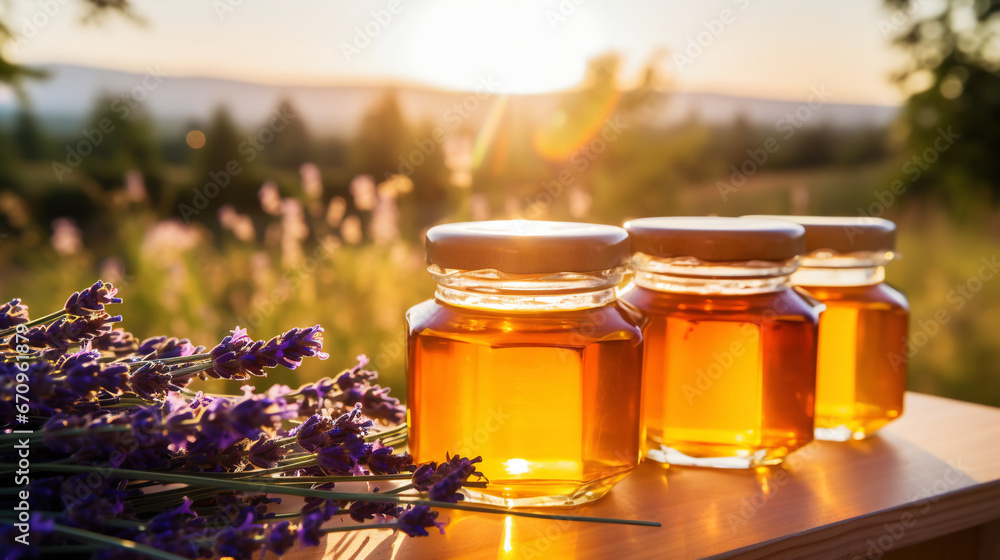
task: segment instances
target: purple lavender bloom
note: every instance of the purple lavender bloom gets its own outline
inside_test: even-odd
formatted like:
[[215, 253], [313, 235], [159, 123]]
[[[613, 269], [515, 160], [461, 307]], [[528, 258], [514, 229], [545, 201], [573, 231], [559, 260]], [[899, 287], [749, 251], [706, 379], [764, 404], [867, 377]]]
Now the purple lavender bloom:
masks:
[[322, 352], [323, 338], [321, 325], [305, 329], [294, 328], [267, 341], [252, 341], [247, 335], [245, 330], [238, 327], [210, 352], [213, 365], [210, 375], [227, 379], [246, 379], [251, 375], [261, 376], [265, 375], [264, 369], [281, 365], [290, 369], [297, 369], [305, 357], [317, 357], [322, 360], [328, 358], [328, 354]]
[[262, 435], [255, 443], [251, 445], [248, 451], [248, 459], [251, 464], [261, 469], [267, 469], [275, 467], [284, 457], [289, 451], [278, 444], [276, 439]]
[[68, 314], [78, 316], [83, 316], [104, 311], [104, 305], [122, 303], [122, 299], [115, 297], [117, 291], [112, 284], [99, 280], [90, 287], [80, 292], [76, 292], [70, 296], [64, 306]]
[[472, 460], [456, 455], [440, 465], [432, 461], [421, 465], [413, 472], [412, 481], [415, 488], [421, 491], [428, 491], [432, 485], [442, 480], [449, 474], [455, 471], [460, 472], [463, 481], [473, 475], [483, 477], [482, 473], [477, 472], [475, 464], [482, 462], [482, 457], [477, 457]]
[[186, 338], [180, 339], [173, 337], [158, 336], [146, 340], [136, 349], [136, 353], [145, 360], [153, 360], [173, 358], [193, 355], [203, 351], [205, 347], [193, 345], [190, 340]]
[[28, 310], [28, 306], [21, 304], [21, 298], [13, 298], [10, 302], [0, 305], [0, 330], [4, 330], [29, 322]]
[[301, 424], [290, 432], [290, 435], [294, 435], [297, 439], [297, 443], [309, 452], [314, 453], [318, 450], [330, 444], [330, 439], [327, 432], [333, 428], [333, 421], [329, 418], [314, 414]]
[[396, 424], [401, 423], [405, 418], [405, 409], [397, 399], [389, 396], [389, 389], [372, 383], [379, 375], [375, 372], [363, 369], [368, 362], [366, 355], [358, 355], [358, 364], [338, 375], [335, 381], [336, 386], [340, 390], [339, 394], [327, 396], [332, 403], [342, 403], [347, 406], [353, 406], [359, 403], [362, 404], [364, 414], [370, 418]]
[[289, 521], [283, 521], [273, 526], [265, 538], [264, 545], [265, 550], [269, 551], [280, 557], [294, 546], [298, 537], [298, 530], [292, 526]]
[[319, 546], [322, 535], [322, 524], [326, 521], [322, 512], [317, 511], [308, 514], [303, 517], [299, 530], [299, 538], [303, 546], [310, 547]]
[[169, 367], [161, 363], [149, 362], [140, 366], [132, 372], [128, 379], [128, 388], [142, 399], [150, 400], [162, 398], [170, 391], [179, 391], [190, 382], [191, 378], [176, 379], [168, 373]]
[[332, 379], [325, 377], [313, 383], [302, 386], [296, 393], [294, 400], [298, 403], [300, 415], [307, 416], [313, 415], [318, 413], [320, 409], [325, 408], [328, 395], [333, 392], [336, 386]]
[[13, 522], [3, 522], [0, 526], [0, 547], [4, 550], [5, 560], [16, 560], [36, 558], [40, 555], [39, 547], [43, 539], [49, 536], [54, 528], [54, 521], [37, 513], [32, 513], [29, 520], [30, 528], [28, 546], [14, 539], [24, 534], [21, 529], [14, 526]]
[[264, 395], [257, 395], [253, 393], [253, 388], [249, 386], [244, 386], [245, 396], [234, 404], [227, 412], [228, 418], [233, 430], [241, 436], [250, 439], [254, 439], [265, 429], [275, 429], [280, 428], [283, 419], [297, 417], [297, 406], [287, 404], [282, 398], [272, 399]]
[[359, 453], [354, 451], [344, 443], [326, 447], [320, 450], [317, 455], [317, 460], [320, 468], [328, 475], [339, 475], [344, 476], [358, 473], [358, 461], [364, 455], [364, 451]]
[[[328, 520], [338, 513], [342, 504], [346, 505], [346, 503], [335, 500], [312, 497], [307, 497], [301, 510], [301, 515], [306, 515], [314, 512], [322, 514], [324, 520]], [[331, 482], [313, 485], [312, 490], [323, 490], [332, 491], [335, 487], [335, 483]]]
[[250, 378], [243, 370], [238, 358], [239, 354], [243, 348], [252, 343], [245, 329], [238, 327], [234, 330], [209, 352], [213, 367], [207, 372], [210, 376], [222, 379], [236, 379], [240, 380]]
[[351, 503], [349, 510], [350, 517], [357, 522], [362, 523], [368, 520], [373, 520], [378, 516], [382, 517], [377, 522], [383, 522], [386, 517], [396, 518], [403, 512], [403, 508], [393, 503], [356, 501]]
[[461, 471], [456, 470], [449, 473], [443, 478], [432, 485], [429, 490], [429, 498], [434, 501], [455, 503], [464, 499], [464, 495], [457, 493], [462, 487], [468, 476], [463, 476]]
[[361, 439], [367, 435], [373, 423], [371, 420], [365, 419], [361, 416], [362, 412], [360, 405], [356, 405], [351, 411], [340, 416], [334, 421], [333, 426], [327, 433], [332, 443], [342, 443], [357, 439]]
[[241, 525], [229, 527], [219, 532], [215, 539], [213, 549], [216, 557], [229, 557], [239, 560], [252, 560], [254, 555], [264, 544], [255, 537], [264, 532], [263, 526], [254, 524], [254, 515], [248, 515]]
[[432, 527], [437, 527], [442, 535], [444, 532], [444, 523], [436, 521], [440, 512], [431, 510], [429, 506], [419, 505], [406, 510], [398, 519], [398, 528], [410, 537], [429, 536], [427, 528]]
[[129, 369], [127, 365], [119, 363], [102, 363], [98, 361], [101, 356], [99, 352], [93, 351], [81, 351], [61, 358], [56, 364], [57, 374], [62, 376], [64, 384], [83, 398], [88, 398], [92, 392], [96, 392], [102, 389], [112, 394], [119, 394], [127, 387], [126, 382]]
[[408, 453], [394, 454], [392, 447], [382, 445], [381, 442], [376, 442], [372, 447], [370, 452], [363, 460], [371, 474], [397, 474], [404, 471], [412, 471], [416, 468], [413, 464], [413, 458]]
[[93, 339], [91, 348], [95, 350], [110, 352], [114, 354], [117, 358], [122, 358], [130, 355], [137, 351], [139, 345], [137, 340], [132, 333], [126, 331], [120, 328], [116, 328], [111, 331], [98, 336]]
[[112, 323], [122, 321], [122, 316], [111, 316], [104, 312], [85, 316], [68, 318], [61, 318], [46, 326], [39, 326], [29, 329], [24, 335], [28, 346], [34, 348], [50, 348], [64, 350], [72, 344], [81, 343], [112, 332]]
[[406, 416], [405, 408], [401, 405], [399, 400], [389, 396], [390, 389], [374, 385], [366, 390], [362, 398], [361, 402], [365, 415], [376, 420], [383, 420], [392, 424], [398, 424], [404, 421]]

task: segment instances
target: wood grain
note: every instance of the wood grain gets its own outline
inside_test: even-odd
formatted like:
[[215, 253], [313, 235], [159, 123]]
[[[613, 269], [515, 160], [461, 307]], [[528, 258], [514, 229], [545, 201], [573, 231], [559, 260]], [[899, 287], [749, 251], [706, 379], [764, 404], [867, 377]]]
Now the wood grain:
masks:
[[815, 442], [789, 457], [785, 467], [742, 471], [673, 467], [667, 469], [647, 461], [598, 502], [564, 511], [579, 515], [628, 518], [661, 521], [663, 528], [628, 527], [515, 518], [503, 515], [473, 514], [443, 511], [441, 517], [450, 519], [445, 534], [413, 539], [384, 530], [336, 534], [318, 549], [300, 549], [284, 557], [291, 560], [326, 558], [759, 558], [874, 559], [919, 543], [1000, 520], [1000, 410], [909, 392], [904, 416], [869, 440], [845, 443]]

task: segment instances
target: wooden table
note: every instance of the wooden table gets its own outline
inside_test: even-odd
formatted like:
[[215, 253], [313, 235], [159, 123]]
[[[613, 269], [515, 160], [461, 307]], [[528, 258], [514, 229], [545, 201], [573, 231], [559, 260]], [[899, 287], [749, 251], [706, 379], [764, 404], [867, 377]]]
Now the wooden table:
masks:
[[973, 558], [981, 560], [1000, 558], [1000, 409], [909, 393], [904, 416], [870, 440], [846, 443], [816, 442], [789, 457], [784, 467], [742, 471], [671, 467], [645, 462], [599, 502], [563, 511], [581, 515], [661, 521], [662, 529], [564, 522], [445, 511], [440, 516], [450, 519], [445, 534], [417, 539], [383, 530], [335, 534], [318, 549], [301, 549], [286, 555], [285, 559], [325, 558], [689, 558], [807, 558], [814, 559]]

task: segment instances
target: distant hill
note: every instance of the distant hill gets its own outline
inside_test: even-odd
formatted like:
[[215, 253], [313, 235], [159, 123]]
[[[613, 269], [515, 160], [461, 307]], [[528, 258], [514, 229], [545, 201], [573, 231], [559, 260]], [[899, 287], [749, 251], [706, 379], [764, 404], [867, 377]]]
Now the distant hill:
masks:
[[[162, 127], [179, 127], [190, 121], [205, 121], [219, 104], [226, 104], [237, 121], [250, 127], [264, 121], [282, 98], [289, 98], [302, 114], [308, 116], [310, 129], [321, 134], [351, 134], [368, 108], [385, 87], [373, 85], [280, 86], [205, 77], [165, 77], [70, 65], [44, 65], [36, 67], [49, 73], [48, 79], [28, 81], [26, 90], [39, 117], [48, 127], [57, 131], [74, 131], [92, 109], [96, 99], [102, 94], [119, 95], [138, 89], [138, 95], [145, 95], [145, 103]], [[670, 99], [657, 123], [667, 125], [696, 115], [703, 121], [715, 124], [725, 124], [744, 114], [754, 125], [771, 126], [786, 113], [793, 112], [803, 103], [708, 93], [682, 91], [668, 94]], [[425, 87], [406, 85], [396, 87], [403, 108], [409, 119], [440, 122], [445, 110], [469, 96], [467, 92], [444, 91]], [[881, 126], [889, 123], [899, 111], [896, 107], [830, 103], [808, 124], [830, 124], [838, 127]], [[559, 93], [518, 96], [517, 102], [529, 115], [544, 116], [557, 106]], [[15, 97], [8, 92], [0, 97], [0, 114], [8, 115], [17, 109]], [[486, 111], [478, 111], [468, 119], [472, 125], [485, 116]], [[143, 82], [153, 87], [143, 91]]]

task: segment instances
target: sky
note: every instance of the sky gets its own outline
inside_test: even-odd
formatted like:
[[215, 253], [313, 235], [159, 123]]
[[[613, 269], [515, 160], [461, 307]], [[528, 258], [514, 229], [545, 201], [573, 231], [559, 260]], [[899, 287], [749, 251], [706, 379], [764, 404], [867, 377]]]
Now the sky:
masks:
[[300, 85], [395, 81], [466, 90], [488, 81], [513, 94], [565, 89], [581, 82], [587, 59], [612, 51], [623, 56], [623, 79], [629, 81], [654, 56], [677, 89], [780, 99], [805, 99], [813, 87], [824, 87], [833, 92], [837, 102], [895, 105], [905, 97], [888, 76], [906, 60], [889, 40], [901, 20], [876, 1], [717, 0], [680, 2], [676, 0], [511, 0], [487, 2], [480, 0], [298, 0], [291, 2], [252, 0], [134, 0], [136, 13], [146, 21], [140, 25], [120, 17], [109, 17], [99, 25], [82, 25], [79, 2], [15, 0], [7, 17], [16, 39], [5, 48], [9, 58], [22, 63], [63, 63], [139, 72], [158, 66], [172, 76], [210, 76], [265, 83]]

